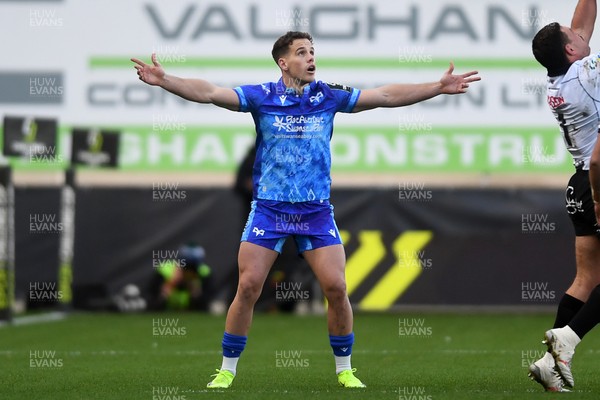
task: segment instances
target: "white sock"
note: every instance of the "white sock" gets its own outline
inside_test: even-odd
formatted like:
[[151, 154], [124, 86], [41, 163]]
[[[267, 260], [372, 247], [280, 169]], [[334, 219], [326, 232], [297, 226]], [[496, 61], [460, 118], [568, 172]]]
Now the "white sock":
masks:
[[338, 374], [343, 371], [346, 370], [351, 370], [351, 355], [345, 356], [336, 356], [334, 355], [336, 367], [336, 374]]
[[236, 370], [237, 364], [239, 360], [239, 357], [223, 357], [222, 365], [221, 368], [222, 370], [226, 370], [230, 372], [235, 376], [236, 374]]

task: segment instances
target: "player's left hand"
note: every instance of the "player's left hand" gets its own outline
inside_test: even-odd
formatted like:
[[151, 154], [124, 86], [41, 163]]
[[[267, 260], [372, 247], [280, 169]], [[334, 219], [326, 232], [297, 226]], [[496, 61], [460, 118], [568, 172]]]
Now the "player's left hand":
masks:
[[455, 94], [466, 93], [469, 86], [472, 82], [480, 81], [482, 78], [477, 75], [479, 71], [472, 71], [459, 75], [453, 75], [454, 67], [453, 62], [450, 62], [450, 65], [448, 69], [444, 74], [440, 80], [441, 86], [442, 84], [441, 91], [442, 94]]
[[147, 64], [140, 60], [136, 58], [131, 58], [131, 61], [135, 63], [134, 67], [137, 71], [138, 76], [140, 80], [150, 85], [156, 86], [160, 86], [163, 81], [165, 77], [165, 71], [161, 64], [158, 61], [156, 53], [152, 53], [151, 57], [152, 65]]

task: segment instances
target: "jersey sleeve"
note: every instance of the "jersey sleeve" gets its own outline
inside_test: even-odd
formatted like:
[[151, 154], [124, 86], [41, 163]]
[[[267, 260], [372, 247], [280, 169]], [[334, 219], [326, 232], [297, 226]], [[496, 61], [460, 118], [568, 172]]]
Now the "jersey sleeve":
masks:
[[357, 102], [360, 95], [360, 90], [355, 88], [343, 85], [332, 83], [325, 83], [331, 90], [337, 101], [337, 112], [351, 113]]
[[583, 59], [579, 73], [579, 79], [581, 84], [587, 93], [596, 101], [600, 101], [600, 53], [595, 53]]
[[249, 109], [248, 98], [247, 94], [248, 86], [239, 86], [234, 88], [234, 90], [238, 96], [239, 102], [239, 111], [242, 112], [250, 112], [251, 110]]
[[233, 88], [238, 96], [240, 105], [239, 112], [251, 112], [255, 111], [259, 103], [260, 98], [264, 97], [263, 90], [261, 85], [244, 85]]

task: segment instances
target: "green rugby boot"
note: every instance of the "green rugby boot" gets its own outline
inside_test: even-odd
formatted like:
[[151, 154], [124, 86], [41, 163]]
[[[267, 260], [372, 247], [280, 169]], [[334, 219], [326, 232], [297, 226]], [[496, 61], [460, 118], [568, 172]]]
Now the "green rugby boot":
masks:
[[350, 370], [344, 370], [338, 374], [338, 383], [342, 386], [348, 388], [364, 388], [367, 386], [361, 382], [357, 377], [355, 377], [353, 373], [357, 370], [354, 368]]
[[217, 374], [211, 375], [215, 377], [211, 382], [207, 384], [207, 388], [225, 389], [230, 387], [232, 383], [235, 376], [229, 371], [225, 370], [221, 370], [217, 369]]

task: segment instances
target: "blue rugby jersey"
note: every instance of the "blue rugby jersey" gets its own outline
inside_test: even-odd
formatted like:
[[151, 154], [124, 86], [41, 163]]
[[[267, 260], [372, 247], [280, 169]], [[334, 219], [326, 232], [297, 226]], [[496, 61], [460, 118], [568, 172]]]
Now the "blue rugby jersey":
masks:
[[330, 142], [333, 132], [333, 120], [336, 112], [351, 112], [359, 98], [360, 90], [340, 85], [315, 81], [304, 87], [303, 93], [297, 95], [294, 89], [286, 88], [281, 78], [279, 81], [255, 85], [246, 85], [234, 88], [239, 98], [241, 112], [251, 112], [256, 128], [256, 157], [253, 169], [254, 198], [287, 202], [302, 202], [329, 199], [331, 179], [330, 175], [331, 163]]

